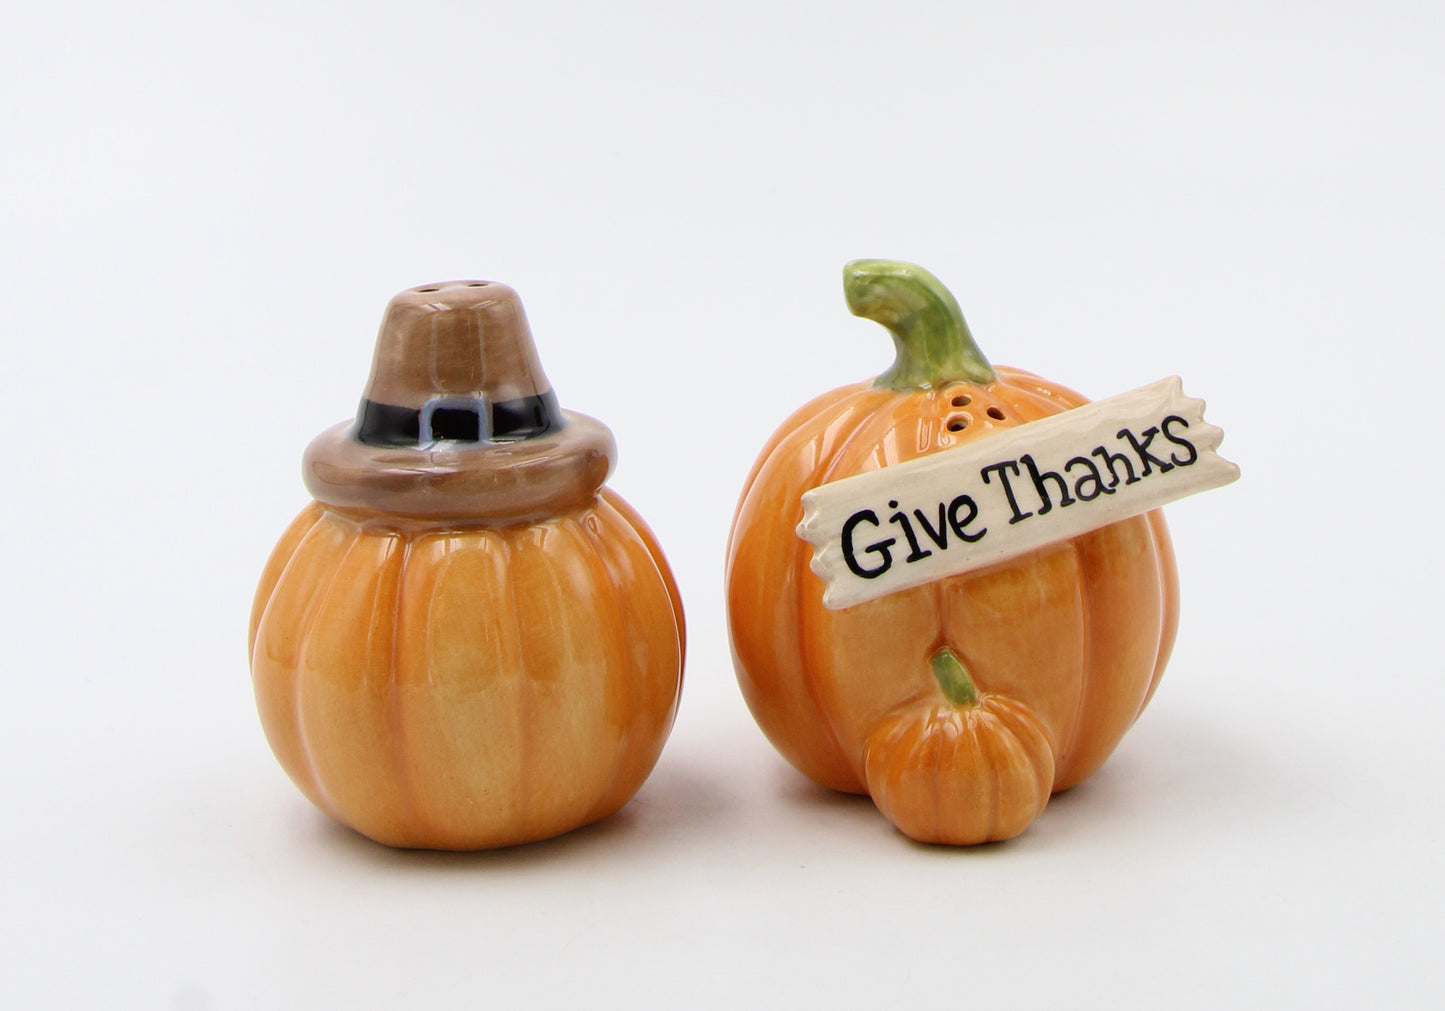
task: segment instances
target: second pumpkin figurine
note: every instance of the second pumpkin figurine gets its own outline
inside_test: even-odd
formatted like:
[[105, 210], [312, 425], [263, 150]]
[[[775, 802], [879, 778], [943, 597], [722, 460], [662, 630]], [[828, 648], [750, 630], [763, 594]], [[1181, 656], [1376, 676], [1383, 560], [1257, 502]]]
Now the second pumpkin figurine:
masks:
[[617, 452], [609, 429], [593, 419], [561, 410], [539, 362], [519, 298], [507, 285], [464, 280], [410, 289], [393, 298], [382, 321], [371, 377], [356, 418], [320, 434], [305, 452], [304, 479], [314, 498], [281, 538], [260, 579], [250, 622], [250, 665], [263, 729], [281, 765], [313, 804], [370, 838], [393, 846], [458, 849], [498, 847], [550, 837], [613, 813], [636, 792], [657, 759], [677, 711], [684, 647], [683, 609], [668, 564], [648, 527], [620, 497], [604, 486]]
[[810, 570], [811, 546], [794, 532], [803, 515], [802, 493], [829, 482], [911, 460], [1085, 404], [1078, 394], [1022, 370], [992, 366], [976, 345], [952, 296], [932, 275], [908, 263], [856, 260], [844, 270], [849, 309], [892, 330], [897, 350], [895, 365], [874, 380], [828, 392], [801, 408], [772, 435], [748, 476], [736, 512], [727, 555], [726, 594], [736, 673], [747, 702], [767, 737], [800, 771], [832, 789], [867, 794], [904, 834], [925, 842], [969, 844], [1014, 837], [1034, 821], [1052, 793], [1080, 782], [1100, 766], [1147, 703], [1169, 658], [1178, 619], [1176, 571], [1168, 531], [1157, 509], [992, 566], [951, 576], [835, 611], [823, 606], [823, 582]]

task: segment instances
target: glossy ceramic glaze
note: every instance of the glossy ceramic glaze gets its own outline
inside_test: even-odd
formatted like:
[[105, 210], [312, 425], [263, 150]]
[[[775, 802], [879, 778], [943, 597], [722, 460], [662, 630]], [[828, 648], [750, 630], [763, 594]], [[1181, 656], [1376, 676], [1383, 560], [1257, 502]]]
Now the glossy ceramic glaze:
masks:
[[[616, 450], [601, 423], [556, 408], [514, 291], [491, 282], [457, 282], [411, 290], [395, 298], [383, 323], [373, 374], [356, 421], [318, 436], [305, 455], [305, 477], [316, 499], [288, 528], [263, 571], [250, 618], [250, 657], [258, 711], [279, 762], [310, 800], [337, 819], [380, 842], [405, 847], [477, 849], [544, 839], [603, 817], [623, 806], [650, 772], [671, 728], [679, 695], [685, 638], [681, 603], [665, 558], [647, 525], [619, 496], [602, 486]], [[436, 437], [437, 417], [460, 437]]]
[[[1149, 700], [1168, 659], [1178, 622], [1177, 579], [1168, 532], [1157, 510], [991, 567], [964, 573], [837, 611], [822, 607], [822, 583], [810, 569], [811, 546], [796, 535], [802, 492], [831, 481], [926, 455], [1086, 403], [1080, 395], [1019, 369], [993, 368], [978, 350], [950, 294], [916, 266], [861, 260], [844, 273], [850, 307], [894, 331], [899, 361], [878, 379], [828, 392], [797, 411], [769, 439], [745, 483], [730, 536], [725, 577], [734, 665], [745, 699], [768, 738], [799, 770], [832, 789], [872, 794], [885, 814], [909, 836], [930, 841], [972, 844], [1021, 832], [1044, 805], [1033, 796], [1039, 776], [1055, 791], [1077, 784], [1101, 765]], [[954, 656], [970, 690], [951, 688], [940, 679], [940, 660]], [[996, 812], [957, 811], [958, 804], [986, 804]], [[944, 720], [940, 705], [964, 715]]]
[[1024, 830], [1046, 805], [1054, 781], [1053, 740], [1049, 732], [1023, 704], [1002, 695], [977, 693], [956, 658], [946, 647], [935, 654], [935, 669], [950, 663], [958, 669], [953, 676], [969, 684], [966, 692], [951, 691], [947, 674], [939, 677], [943, 699], [922, 699], [894, 710], [875, 727], [864, 746], [864, 764], [868, 791], [883, 814], [921, 841], [947, 843], [1009, 838]]

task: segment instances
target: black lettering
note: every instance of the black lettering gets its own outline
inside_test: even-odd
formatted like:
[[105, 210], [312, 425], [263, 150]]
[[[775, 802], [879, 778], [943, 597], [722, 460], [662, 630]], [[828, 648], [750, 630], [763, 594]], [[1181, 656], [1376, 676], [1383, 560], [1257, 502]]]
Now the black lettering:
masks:
[[927, 518], [921, 509], [914, 509], [914, 515], [931, 540], [941, 549], [947, 549], [947, 527], [945, 523], [945, 513], [946, 507], [940, 502], [938, 513], [938, 526], [936, 531], [930, 524]]
[[1119, 485], [1120, 479], [1115, 469], [1115, 463], [1118, 462], [1122, 464], [1129, 477], [1123, 483], [1128, 484], [1136, 483], [1140, 478], [1136, 477], [1132, 463], [1124, 454], [1109, 453], [1103, 446], [1097, 446], [1090, 454], [1099, 457], [1106, 465], [1112, 480], [1109, 490], [1111, 491]]
[[1190, 465], [1196, 462], [1198, 458], [1198, 453], [1195, 447], [1188, 441], [1173, 434], [1170, 430], [1170, 423], [1175, 422], [1188, 429], [1188, 420], [1176, 415], [1172, 415], [1165, 418], [1161, 424], [1165, 439], [1172, 443], [1183, 447], [1189, 452], [1188, 460], [1180, 460], [1177, 455], [1171, 454], [1170, 460], [1176, 465], [1181, 467]]
[[1017, 461], [1010, 460], [991, 465], [981, 470], [981, 475], [985, 484], [991, 483], [989, 476], [990, 472], [997, 471], [1013, 513], [1008, 523], [1013, 524], [1032, 516], [1033, 512], [1022, 512], [1019, 508], [1015, 495], [1004, 468], [1011, 468], [1016, 477], [1020, 474]]
[[[1092, 500], [1102, 494], [1114, 494], [1114, 489], [1105, 485], [1098, 469], [1092, 461], [1085, 457], [1074, 457], [1064, 467], [1065, 474], [1071, 471], [1077, 464], [1087, 468], [1088, 472], [1077, 479], [1074, 488], [1075, 494], [1079, 500], [1087, 502]], [[1084, 489], [1085, 485], [1092, 482], [1093, 490], [1087, 494]]]
[[862, 510], [851, 515], [842, 527], [842, 549], [847, 566], [857, 576], [867, 579], [877, 578], [891, 566], [891, 554], [887, 548], [896, 542], [894, 538], [876, 542], [863, 550], [868, 553], [880, 553], [883, 559], [876, 567], [867, 569], [862, 567], [855, 556], [853, 542], [853, 531], [860, 523], [867, 522], [875, 526], [880, 526], [876, 514], [871, 510]]
[[1069, 488], [1063, 477], [1056, 472], [1048, 471], [1040, 472], [1030, 454], [1024, 454], [1019, 459], [1027, 468], [1042, 504], [1037, 511], [1039, 515], [1047, 514], [1053, 507], [1046, 484], [1050, 480], [1056, 482], [1060, 496], [1059, 507], [1067, 507], [1075, 501], [1069, 494]]
[[1142, 465], [1141, 478], [1149, 476], [1152, 472], [1151, 463], [1158, 466], [1160, 473], [1167, 473], [1174, 465], [1156, 457], [1148, 452], [1148, 448], [1154, 437], [1159, 434], [1159, 428], [1151, 427], [1143, 433], [1142, 444], [1129, 428], [1121, 429], [1115, 436], [1119, 439], [1127, 439], [1138, 456]]
[[[973, 499], [968, 494], [961, 494], [953, 499], [948, 506], [948, 522], [956, 536], [967, 542], [974, 543], [981, 539], [987, 532], [987, 528], [980, 529], [977, 533], [970, 534], [965, 528], [978, 516], [978, 509]], [[968, 515], [964, 518], [960, 519], [958, 515], [960, 508], [968, 508]]]
[[911, 525], [906, 514], [896, 511], [889, 519], [890, 522], [898, 524], [902, 527], [911, 550], [904, 562], [910, 563], [918, 561], [931, 555], [933, 551], [926, 549], [921, 549]]

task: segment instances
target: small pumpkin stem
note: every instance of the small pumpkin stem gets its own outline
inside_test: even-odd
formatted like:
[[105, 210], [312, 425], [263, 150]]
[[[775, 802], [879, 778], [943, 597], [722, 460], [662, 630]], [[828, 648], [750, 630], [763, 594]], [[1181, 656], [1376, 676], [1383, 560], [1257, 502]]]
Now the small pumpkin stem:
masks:
[[875, 386], [901, 391], [935, 389], [961, 380], [981, 385], [994, 382], [997, 376], [969, 330], [956, 300], [939, 280], [921, 267], [900, 261], [876, 260], [855, 260], [844, 268], [845, 298], [852, 314], [874, 320], [892, 331], [897, 352], [896, 362], [875, 381]]
[[963, 664], [950, 648], [944, 646], [932, 655], [931, 662], [933, 674], [948, 701], [956, 706], [963, 707], [978, 705], [978, 694], [976, 686]]

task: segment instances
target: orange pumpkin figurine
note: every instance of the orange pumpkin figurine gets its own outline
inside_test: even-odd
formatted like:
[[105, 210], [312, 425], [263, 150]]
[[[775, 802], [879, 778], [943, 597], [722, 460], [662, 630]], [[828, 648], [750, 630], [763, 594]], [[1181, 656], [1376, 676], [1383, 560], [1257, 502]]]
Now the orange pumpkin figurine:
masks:
[[521, 302], [505, 284], [465, 281], [416, 287], [393, 298], [384, 315], [368, 386], [356, 418], [318, 435], [304, 454], [304, 479], [314, 499], [281, 538], [261, 577], [250, 621], [250, 664], [261, 722], [280, 764], [314, 805], [372, 839], [394, 846], [457, 849], [498, 847], [554, 836], [613, 813], [633, 795], [653, 767], [672, 725], [679, 697], [684, 647], [683, 609], [669, 567], [650, 529], [620, 497], [603, 486], [617, 453], [610, 431], [595, 419], [561, 410], [538, 360]]
[[735, 669], [748, 705], [771, 742], [804, 774], [832, 789], [867, 794], [904, 834], [925, 842], [969, 844], [1014, 837], [1032, 823], [1051, 795], [1084, 780], [1102, 764], [1149, 700], [1168, 659], [1178, 623], [1177, 576], [1168, 531], [1158, 509], [993, 565], [832, 611], [822, 606], [823, 582], [810, 570], [811, 546], [794, 532], [803, 515], [801, 495], [819, 485], [906, 461], [1082, 405], [1082, 396], [1022, 370], [991, 366], [975, 343], [951, 294], [931, 274], [911, 264], [874, 260], [849, 263], [844, 273], [849, 309], [892, 330], [898, 354], [894, 365], [876, 379], [825, 393], [794, 413], [769, 439], [746, 481], [736, 512], [727, 555], [726, 592]]

